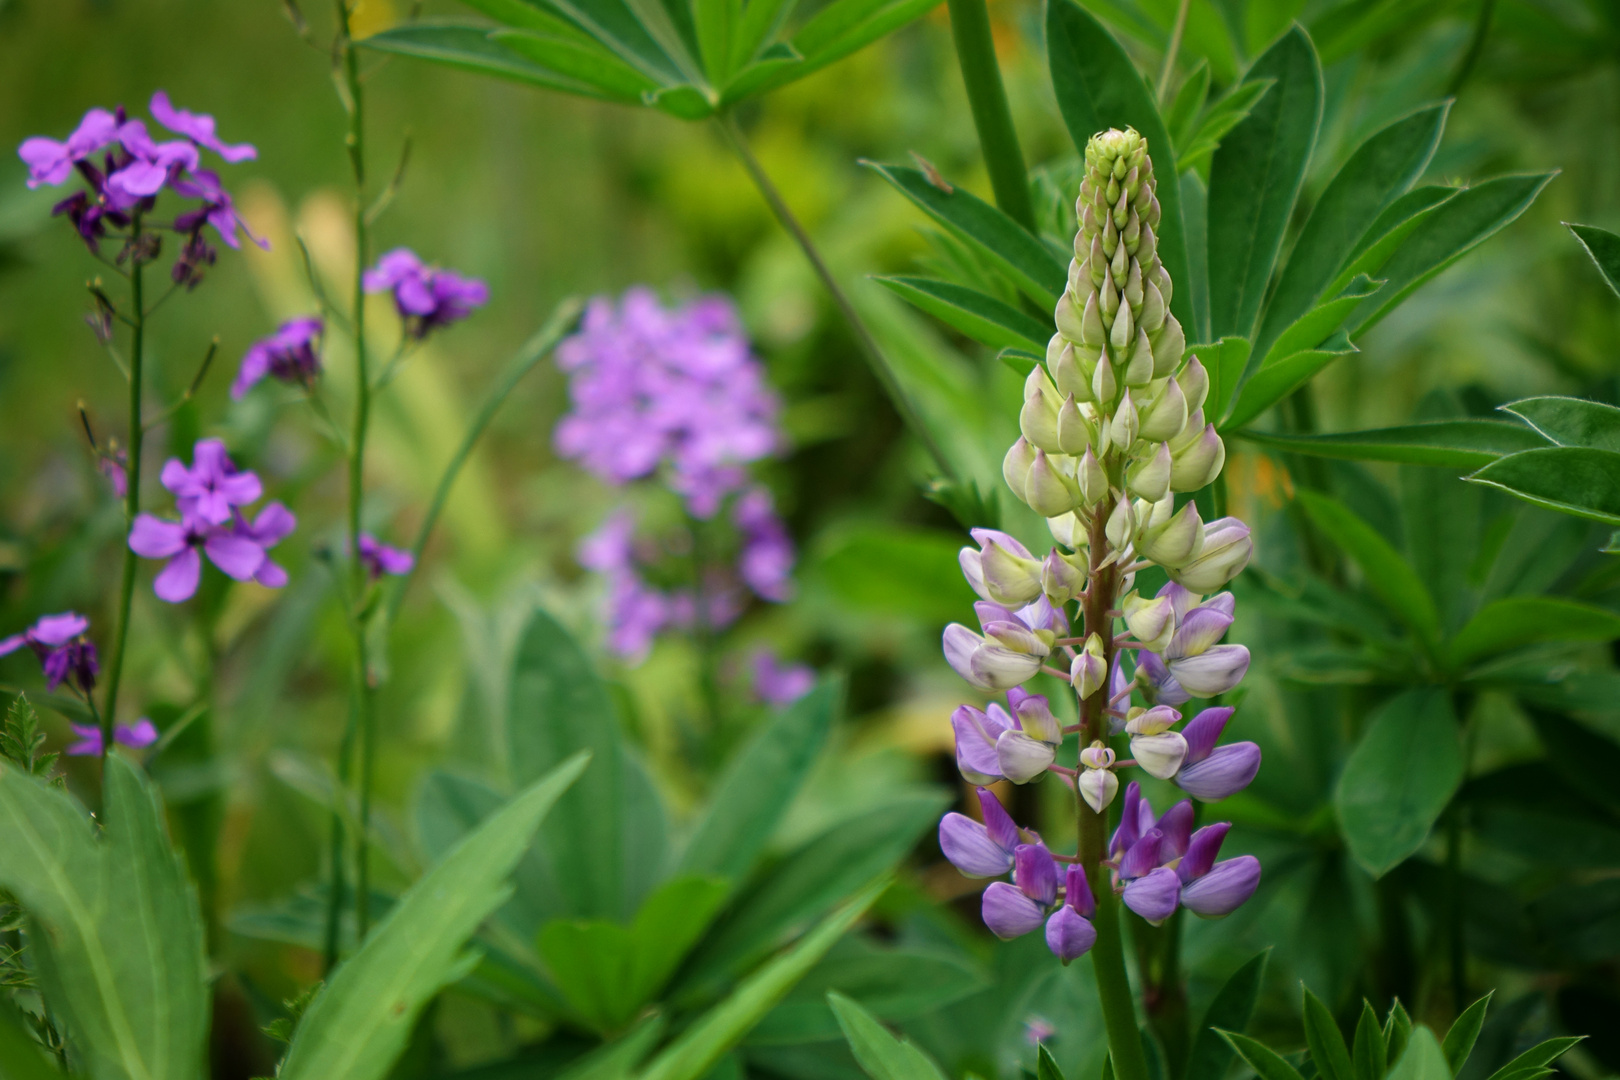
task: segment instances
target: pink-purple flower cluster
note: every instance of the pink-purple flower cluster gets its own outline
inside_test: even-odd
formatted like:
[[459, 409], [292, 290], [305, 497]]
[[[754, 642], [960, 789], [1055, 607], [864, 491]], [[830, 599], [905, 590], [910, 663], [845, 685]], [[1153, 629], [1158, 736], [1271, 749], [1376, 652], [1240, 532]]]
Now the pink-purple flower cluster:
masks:
[[650, 288], [639, 287], [628, 290], [619, 303], [599, 297], [590, 304], [578, 333], [558, 347], [557, 363], [570, 377], [571, 409], [553, 434], [557, 450], [610, 484], [621, 485], [668, 467], [668, 485], [684, 497], [691, 513], [700, 518], [713, 517], [726, 498], [750, 484], [746, 466], [775, 452], [781, 444], [776, 425], [779, 403], [765, 382], [763, 367], [754, 355], [732, 302], [720, 295], [707, 295], [680, 306], [664, 307]]
[[[256, 157], [254, 146], [225, 144], [217, 135], [213, 117], [175, 108], [162, 90], [150, 100], [150, 112], [159, 125], [182, 137], [164, 142], [154, 141], [142, 120], [129, 118], [123, 109], [92, 108], [65, 142], [39, 136], [24, 140], [17, 153], [29, 167], [29, 187], [63, 185], [76, 171], [87, 186], [56, 205], [55, 213], [67, 215], [87, 245], [95, 252], [110, 228], [116, 232], [130, 228], [136, 214], [147, 214], [165, 187], [182, 198], [198, 200], [198, 205], [178, 214], [169, 227], [185, 239], [171, 275], [176, 282], [193, 287], [201, 277], [203, 267], [214, 262], [214, 252], [202, 233], [210, 225], [228, 247], [240, 247], [239, 232], [266, 249], [269, 243], [253, 234], [235, 213], [234, 206], [217, 173], [203, 167], [202, 150], [210, 151], [231, 164]], [[148, 252], [135, 252], [136, 258], [149, 258]]]
[[167, 560], [153, 582], [156, 596], [174, 604], [190, 598], [198, 588], [203, 553], [223, 572], [237, 581], [253, 580], [270, 588], [287, 584], [287, 572], [266, 554], [296, 527], [296, 517], [280, 502], [268, 502], [250, 521], [243, 508], [262, 497], [262, 484], [254, 472], [236, 469], [220, 439], [202, 439], [195, 444], [193, 463], [189, 468], [178, 458], [168, 459], [161, 473], [161, 483], [176, 496], [177, 522], [142, 513], [135, 518], [128, 539], [129, 548], [141, 557]]
[[313, 316], [303, 316], [286, 321], [272, 334], [254, 343], [244, 355], [236, 378], [231, 387], [231, 397], [238, 400], [267, 376], [282, 382], [307, 388], [320, 373], [321, 365], [317, 350], [319, 339], [324, 329], [323, 319]]
[[398, 312], [412, 338], [423, 339], [433, 330], [464, 318], [489, 301], [489, 287], [481, 280], [464, 277], [450, 270], [429, 266], [409, 249], [399, 248], [382, 255], [376, 266], [363, 273], [363, 288], [370, 293], [391, 292]]
[[[153, 722], [148, 717], [142, 717], [133, 725], [117, 724], [114, 731], [114, 743], [133, 749], [143, 749], [158, 741], [159, 734]], [[102, 756], [104, 739], [101, 727], [73, 723], [69, 724], [76, 737], [76, 741], [66, 746], [64, 752], [70, 756]]]
[[87, 696], [93, 688], [99, 669], [96, 647], [87, 637], [89, 621], [83, 616], [71, 611], [42, 617], [26, 630], [0, 640], [0, 656], [8, 655], [26, 646], [34, 652], [40, 661], [50, 690], [54, 690], [65, 681]]

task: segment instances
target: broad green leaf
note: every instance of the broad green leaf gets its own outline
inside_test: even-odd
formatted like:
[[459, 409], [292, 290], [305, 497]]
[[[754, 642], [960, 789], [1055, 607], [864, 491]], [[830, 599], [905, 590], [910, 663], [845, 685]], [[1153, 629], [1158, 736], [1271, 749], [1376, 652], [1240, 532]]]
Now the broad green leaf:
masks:
[[46, 1060], [43, 1050], [28, 1029], [24, 1015], [14, 1007], [6, 996], [0, 996], [0, 1080], [61, 1080], [66, 1075]]
[[1424, 185], [1413, 189], [1397, 199], [1381, 213], [1364, 235], [1352, 248], [1344, 266], [1322, 295], [1335, 295], [1359, 275], [1377, 277], [1377, 271], [1412, 233], [1430, 217], [1437, 207], [1454, 198], [1462, 189], [1440, 185]]
[[678, 873], [712, 875], [737, 883], [747, 876], [800, 789], [826, 742], [840, 706], [842, 687], [837, 681], [823, 681], [817, 688], [772, 718], [739, 753], [734, 754], [714, 787], [714, 793], [678, 863]]
[[1267, 307], [1255, 349], [1264, 356], [1290, 325], [1310, 311], [1346, 261], [1354, 245], [1370, 230], [1377, 218], [1417, 181], [1433, 156], [1445, 124], [1450, 102], [1425, 107], [1371, 135], [1355, 152], [1328, 184], [1302, 229]]
[[827, 993], [827, 1000], [857, 1061], [872, 1080], [946, 1080], [945, 1075], [925, 1053], [909, 1040], [902, 1041], [883, 1027], [881, 1023], [857, 1002], [835, 991]]
[[1411, 293], [1524, 213], [1556, 172], [1494, 178], [1466, 189], [1431, 209], [1380, 267], [1360, 270], [1384, 279], [1387, 285], [1376, 295], [1365, 302], [1349, 319], [1352, 336], [1364, 334]]
[[488, 28], [483, 27], [424, 21], [397, 26], [360, 40], [356, 43], [368, 49], [424, 59], [468, 71], [505, 78], [575, 95], [612, 100], [623, 99], [565, 74], [532, 62], [493, 39]]
[[596, 88], [605, 96], [627, 103], [639, 102], [643, 94], [657, 89], [657, 85], [642, 73], [593, 41], [582, 42], [559, 36], [524, 30], [498, 30], [490, 33], [490, 40], [543, 67]]
[[1500, 407], [1505, 411], [1523, 419], [1555, 445], [1577, 447], [1620, 452], [1620, 408], [1599, 402], [1569, 397], [1547, 396], [1520, 400]]
[[1221, 426], [1222, 432], [1246, 424], [1311, 380], [1314, 376], [1340, 357], [1359, 351], [1341, 332], [1320, 348], [1306, 349], [1279, 358], [1261, 367], [1246, 381]]
[[1261, 952], [1242, 965], [1228, 978], [1209, 1005], [1195, 1034], [1187, 1060], [1185, 1080], [1224, 1080], [1235, 1052], [1231, 1044], [1221, 1035], [1222, 1031], [1240, 1031], [1246, 1027], [1252, 1017], [1264, 977], [1269, 952]]
[[762, 1017], [766, 1015], [888, 888], [891, 879], [886, 874], [857, 893], [800, 939], [793, 947], [749, 976], [723, 1001], [703, 1014], [676, 1040], [656, 1056], [639, 1075], [638, 1080], [700, 1080], [723, 1054], [739, 1043]]
[[1356, 1080], [1382, 1080], [1386, 1071], [1386, 1050], [1381, 1027], [1370, 1004], [1364, 1001], [1363, 1009], [1359, 1018], [1353, 1042], [1353, 1069]]
[[1382, 282], [1362, 276], [1355, 280], [1333, 299], [1324, 302], [1302, 315], [1277, 336], [1262, 359], [1262, 368], [1299, 352], [1319, 347], [1337, 332], [1345, 319], [1358, 303], [1375, 293], [1382, 286]]
[[1315, 51], [1303, 29], [1296, 26], [1256, 60], [1244, 80], [1273, 79], [1276, 85], [1257, 102], [1245, 120], [1226, 135], [1211, 162], [1208, 206], [1211, 314], [1213, 336], [1251, 336], [1317, 136], [1322, 110], [1322, 75]]
[[1584, 1035], [1548, 1039], [1525, 1051], [1492, 1074], [1490, 1080], [1507, 1080], [1519, 1073], [1533, 1070], [1549, 1065], [1584, 1039]]
[[1383, 705], [1370, 717], [1366, 731], [1348, 759], [1336, 789], [1335, 802], [1345, 839], [1352, 855], [1373, 877], [1380, 877], [1418, 850], [1463, 779], [1463, 755], [1449, 693], [1443, 688], [1425, 687], [1408, 690]]
[[1184, 153], [1181, 144], [1177, 143], [1177, 165], [1183, 171], [1206, 171], [1213, 155], [1229, 131], [1243, 121], [1274, 84], [1272, 79], [1259, 79], [1242, 83], [1234, 87], [1201, 117], [1195, 132], [1185, 144]]
[[1044, 352], [1043, 336], [1050, 338], [1049, 328], [1023, 312], [991, 296], [959, 284], [920, 277], [880, 277], [876, 280], [915, 306], [954, 327], [972, 339], [996, 349], [1012, 347]]
[[1254, 1070], [1260, 1080], [1301, 1080], [1300, 1072], [1278, 1054], [1257, 1040], [1235, 1032], [1221, 1031], [1222, 1035]]
[[997, 359], [1018, 375], [1021, 379], [1026, 378], [1035, 367], [1043, 361], [1043, 355], [1027, 349], [1005, 348], [998, 352]]
[[1538, 506], [1610, 524], [1620, 524], [1620, 453], [1594, 449], [1567, 447], [1545, 447], [1515, 453], [1485, 465], [1465, 479], [1500, 489]]
[[1073, 0], [1052, 0], [1047, 4], [1046, 29], [1050, 73], [1062, 116], [1076, 148], [1083, 154], [1090, 136], [1106, 129], [1132, 127], [1147, 139], [1153, 162], [1161, 211], [1158, 253], [1175, 287], [1172, 294], [1171, 311], [1185, 327], [1198, 327], [1189, 290], [1179, 286], [1191, 282], [1182, 209], [1173, 148], [1153, 98], [1131, 60], [1114, 36], [1089, 12]]
[[1494, 990], [1473, 1003], [1453, 1021], [1443, 1041], [1442, 1050], [1452, 1076], [1459, 1074], [1469, 1057], [1481, 1031]]
[[1606, 641], [1620, 637], [1620, 615], [1607, 609], [1564, 598], [1547, 596], [1516, 596], [1496, 600], [1481, 608], [1462, 628], [1449, 645], [1453, 666], [1461, 667], [1501, 652], [1543, 642]]
[[1367, 586], [1404, 623], [1415, 632], [1420, 640], [1431, 647], [1438, 640], [1439, 620], [1434, 601], [1425, 585], [1402, 555], [1370, 525], [1341, 502], [1313, 491], [1301, 490], [1298, 497], [1311, 520], [1323, 534], [1354, 560], [1361, 570]]
[[1193, 350], [1208, 372], [1209, 388], [1204, 407], [1205, 416], [1219, 425], [1232, 401], [1233, 393], [1240, 382], [1250, 355], [1249, 341], [1241, 337], [1225, 337], [1213, 345], [1194, 346]]
[[[932, 184], [921, 171], [907, 167], [864, 162], [922, 210], [957, 236], [971, 241], [1016, 282], [1019, 288], [1044, 308], [1052, 308], [1067, 285], [1067, 267], [1044, 244], [995, 207], [957, 186], [948, 192]], [[1046, 334], [1035, 339], [1042, 350], [1045, 346]]]
[[1565, 223], [1585, 249], [1612, 290], [1620, 295], [1620, 237], [1610, 231], [1588, 225]]
[[1501, 458], [1546, 445], [1532, 429], [1511, 422], [1469, 419], [1426, 423], [1363, 431], [1318, 435], [1295, 435], [1243, 429], [1233, 432], [1237, 437], [1278, 450], [1311, 456], [1353, 460], [1382, 461], [1463, 469], [1486, 467]]
[[794, 7], [794, 0], [747, 0], [733, 37], [732, 70], [739, 70], [759, 55], [766, 43], [775, 37]]
[[1354, 1080], [1352, 1061], [1349, 1050], [1332, 1014], [1316, 995], [1307, 988], [1303, 988], [1303, 1023], [1308, 1046], [1319, 1077], [1323, 1080]]
[[1211, 79], [1207, 62], [1200, 61], [1183, 81], [1163, 117], [1166, 129], [1170, 136], [1179, 157], [1184, 157], [1184, 150], [1193, 138], [1197, 123], [1208, 95]]
[[69, 795], [5, 762], [0, 769], [0, 887], [10, 891], [46, 933], [31, 937], [45, 1001], [71, 1025], [89, 1075], [97, 1080], [163, 1080], [201, 1075], [210, 1010], [202, 926], [196, 895], [166, 834], [162, 809], [147, 778], [119, 754], [106, 758], [106, 833], [98, 840], [86, 814]]
[[941, 530], [869, 525], [852, 527], [824, 537], [810, 561], [810, 573], [821, 580], [835, 600], [857, 612], [899, 616], [939, 625], [970, 616], [973, 593], [963, 588], [957, 559], [966, 537]]
[[1425, 1026], [1419, 1026], [1412, 1029], [1399, 1059], [1392, 1067], [1389, 1074], [1391, 1080], [1452, 1080], [1452, 1074], [1441, 1046], [1430, 1029]]
[[511, 895], [506, 880], [529, 845], [542, 820], [586, 768], [588, 755], [581, 753], [571, 758], [532, 784], [484, 822], [410, 888], [355, 953], [340, 966], [301, 1019], [278, 1075], [282, 1080], [375, 1080], [385, 1076], [407, 1043], [421, 1009], [441, 989], [472, 967], [462, 948], [481, 923]]

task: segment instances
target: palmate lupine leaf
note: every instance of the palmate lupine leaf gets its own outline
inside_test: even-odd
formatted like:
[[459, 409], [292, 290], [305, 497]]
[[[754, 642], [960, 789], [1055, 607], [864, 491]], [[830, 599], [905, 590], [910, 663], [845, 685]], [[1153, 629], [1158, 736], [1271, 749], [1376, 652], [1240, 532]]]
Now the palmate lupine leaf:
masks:
[[982, 292], [956, 283], [912, 276], [876, 277], [878, 282], [921, 310], [938, 318], [970, 338], [995, 349], [1015, 348], [1043, 354], [1045, 347], [1042, 337], [1049, 337], [1048, 328], [1031, 316]]
[[1604, 403], [1563, 396], [1545, 396], [1520, 400], [1500, 407], [1504, 411], [1522, 418], [1555, 445], [1620, 452], [1620, 408]]
[[[1464, 469], [1485, 467], [1529, 451], [1544, 453], [1545, 441], [1534, 431], [1517, 423], [1480, 419], [1467, 419], [1429, 422], [1382, 429], [1318, 435], [1295, 435], [1244, 429], [1233, 432], [1237, 437], [1274, 449], [1311, 456], [1353, 460], [1383, 461]], [[1478, 472], [1471, 478], [1493, 483], [1494, 477]]]
[[1370, 590], [1404, 623], [1408, 626], [1427, 649], [1434, 650], [1439, 638], [1439, 615], [1434, 601], [1426, 585], [1402, 556], [1382, 535], [1341, 501], [1309, 490], [1300, 490], [1298, 497], [1311, 521], [1359, 566]]
[[210, 1008], [201, 919], [196, 896], [167, 837], [156, 792], [137, 768], [115, 753], [106, 759], [106, 832], [97, 839], [86, 814], [71, 797], [12, 766], [0, 763], [0, 885], [17, 897], [34, 921], [47, 930], [32, 941], [46, 1002], [69, 1023], [92, 1080], [163, 1080], [201, 1075]]

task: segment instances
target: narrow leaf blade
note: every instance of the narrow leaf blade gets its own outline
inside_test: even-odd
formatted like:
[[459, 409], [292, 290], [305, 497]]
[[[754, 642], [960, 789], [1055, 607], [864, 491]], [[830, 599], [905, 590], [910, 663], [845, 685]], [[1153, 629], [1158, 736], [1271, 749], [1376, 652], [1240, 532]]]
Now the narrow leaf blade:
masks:
[[[1237, 437], [1274, 449], [1311, 456], [1353, 460], [1382, 461], [1463, 469], [1480, 469], [1508, 456], [1546, 446], [1539, 434], [1519, 424], [1492, 420], [1458, 420], [1435, 422], [1364, 431], [1316, 435], [1294, 435], [1243, 429], [1233, 432]], [[1478, 477], [1489, 483], [1494, 477]]]
[[956, 283], [918, 277], [877, 277], [877, 281], [915, 306], [947, 323], [974, 340], [996, 349], [1013, 348], [1044, 352], [1044, 338], [1050, 338], [1049, 328], [1017, 309], [993, 297]]
[[1535, 505], [1606, 523], [1620, 525], [1620, 453], [1596, 449], [1565, 447], [1547, 447], [1523, 450], [1487, 464], [1466, 479], [1503, 490]]

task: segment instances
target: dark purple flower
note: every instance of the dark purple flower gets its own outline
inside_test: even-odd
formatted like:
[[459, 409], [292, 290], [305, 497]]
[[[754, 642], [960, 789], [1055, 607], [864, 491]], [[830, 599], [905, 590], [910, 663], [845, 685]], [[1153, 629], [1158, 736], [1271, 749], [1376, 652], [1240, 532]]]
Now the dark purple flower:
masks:
[[1022, 892], [1044, 906], [1050, 906], [1055, 902], [1058, 888], [1057, 868], [1055, 860], [1042, 843], [1019, 844], [1014, 850], [1014, 881]]
[[170, 458], [165, 464], [160, 475], [161, 483], [174, 494], [181, 517], [196, 518], [205, 524], [220, 525], [231, 520], [236, 508], [256, 501], [262, 495], [262, 483], [252, 471], [238, 471], [230, 460], [224, 443], [218, 439], [203, 439], [194, 444], [194, 465], [188, 469], [179, 458]]
[[957, 869], [969, 877], [993, 877], [1009, 872], [1014, 867], [1015, 851], [1024, 838], [993, 792], [980, 786], [977, 790], [983, 824], [957, 812], [948, 813], [941, 821], [939, 835], [942, 852]]
[[202, 200], [202, 205], [177, 217], [174, 223], [175, 231], [192, 235], [193, 241], [200, 241], [200, 232], [204, 225], [212, 226], [226, 245], [234, 249], [239, 248], [238, 230], [263, 250], [270, 250], [269, 240], [258, 236], [236, 215], [232, 198], [223, 187], [218, 175], [210, 170], [198, 169], [190, 176], [173, 181], [172, 188], [178, 195]]
[[1045, 935], [1049, 949], [1065, 964], [1084, 954], [1095, 944], [1097, 933], [1090, 920], [1095, 911], [1095, 901], [1083, 868], [1072, 863], [1066, 870], [1065, 897], [1063, 905], [1047, 919]]
[[414, 337], [423, 338], [434, 329], [465, 318], [488, 301], [488, 286], [480, 280], [463, 277], [452, 271], [428, 266], [413, 252], [405, 248], [398, 248], [382, 256], [375, 267], [366, 271], [362, 278], [366, 292], [392, 291], [397, 311]]
[[997, 881], [988, 886], [983, 895], [981, 913], [985, 924], [999, 939], [1010, 940], [1030, 932], [1041, 926], [1046, 915], [1041, 906], [1014, 886], [1005, 882]]
[[232, 399], [240, 399], [255, 385], [268, 376], [283, 382], [307, 387], [321, 371], [321, 363], [316, 351], [317, 343], [324, 329], [323, 320], [312, 315], [287, 320], [272, 334], [254, 343], [244, 354], [238, 374], [231, 387]]
[[1188, 747], [1186, 762], [1173, 780], [1178, 786], [1202, 801], [1219, 801], [1245, 788], [1256, 776], [1261, 763], [1261, 750], [1257, 744], [1247, 741], [1220, 746], [1215, 745], [1234, 711], [1230, 706], [1204, 709], [1187, 724], [1183, 731]]
[[753, 687], [755, 695], [766, 703], [780, 707], [791, 704], [812, 690], [815, 682], [815, 671], [806, 665], [783, 664], [767, 649], [759, 649], [753, 656]]
[[256, 148], [250, 144], [228, 145], [218, 139], [214, 118], [206, 114], [195, 114], [173, 106], [165, 91], [158, 90], [149, 101], [149, 110], [158, 123], [173, 132], [189, 139], [198, 146], [212, 150], [227, 162], [235, 163], [256, 158]]
[[408, 551], [382, 544], [369, 534], [361, 534], [359, 543], [360, 559], [371, 579], [376, 580], [385, 574], [400, 576], [410, 573], [415, 564], [414, 556]]
[[[142, 717], [133, 725], [116, 725], [114, 735], [114, 742], [135, 749], [143, 749], [157, 741], [159, 734], [150, 718]], [[92, 725], [69, 724], [78, 739], [65, 748], [65, 753], [70, 756], [101, 756], [103, 744], [103, 734], [100, 727]]]
[[47, 679], [49, 688], [53, 691], [64, 681], [71, 681], [81, 692], [88, 694], [94, 686], [99, 669], [96, 646], [85, 637], [89, 624], [86, 618], [74, 612], [66, 612], [55, 615], [43, 616], [24, 632], [0, 639], [0, 656], [8, 655], [26, 645], [37, 655]]

